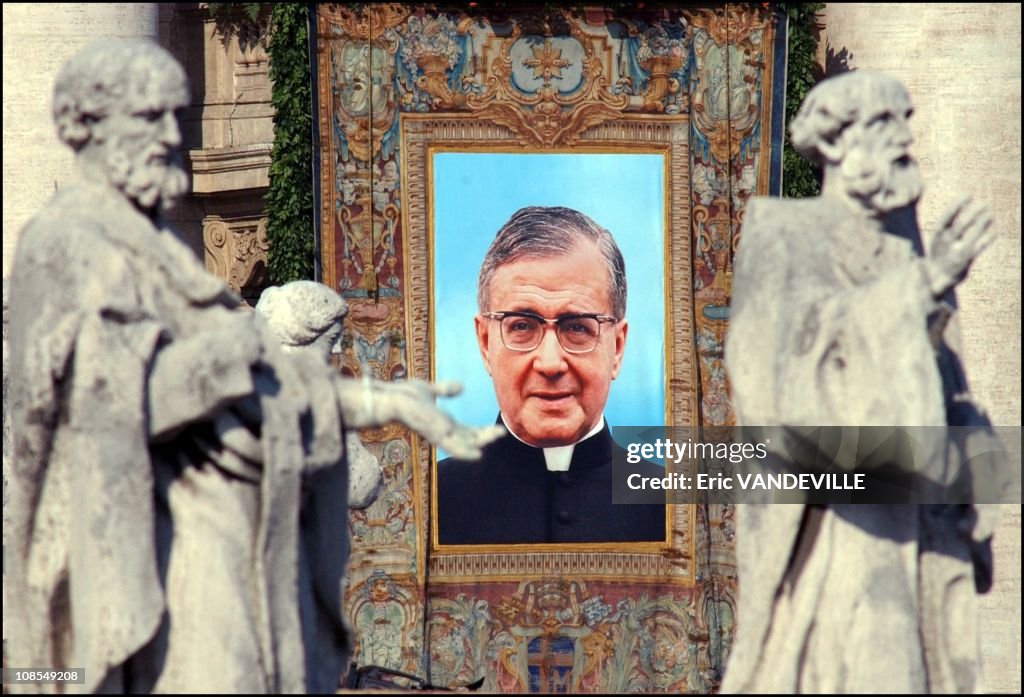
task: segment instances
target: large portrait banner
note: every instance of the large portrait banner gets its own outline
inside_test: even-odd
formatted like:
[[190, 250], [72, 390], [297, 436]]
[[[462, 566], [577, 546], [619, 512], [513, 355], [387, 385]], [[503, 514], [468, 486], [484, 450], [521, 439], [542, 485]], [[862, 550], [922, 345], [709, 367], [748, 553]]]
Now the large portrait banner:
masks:
[[[442, 405], [462, 422], [483, 425], [502, 421], [510, 430], [505, 455], [533, 447], [550, 496], [564, 496], [581, 483], [576, 457], [617, 446], [601, 427], [696, 427], [731, 423], [727, 380], [721, 367], [734, 254], [745, 200], [777, 185], [781, 40], [775, 13], [761, 6], [569, 12], [538, 6], [495, 14], [469, 7], [462, 12], [391, 3], [354, 6], [317, 4], [315, 37], [321, 280], [344, 295], [351, 309], [337, 353], [342, 372], [394, 381], [410, 377], [463, 383], [464, 393]], [[500, 466], [455, 470], [447, 457], [398, 427], [360, 433], [385, 470], [385, 487], [375, 503], [350, 515], [352, 551], [345, 604], [357, 639], [356, 663], [416, 674], [439, 686], [458, 687], [483, 678], [485, 690], [541, 692], [710, 691], [717, 686], [731, 640], [736, 588], [731, 504], [713, 503], [651, 505], [613, 504], [609, 487], [587, 490], [586, 525], [573, 505], [548, 507], [552, 522], [538, 527], [539, 495], [518, 478], [500, 480]], [[627, 301], [617, 306], [614, 268], [603, 244], [566, 243], [559, 253], [495, 265], [481, 287], [479, 279], [495, 237], [522, 216], [553, 216], [606, 231], [622, 254]]]

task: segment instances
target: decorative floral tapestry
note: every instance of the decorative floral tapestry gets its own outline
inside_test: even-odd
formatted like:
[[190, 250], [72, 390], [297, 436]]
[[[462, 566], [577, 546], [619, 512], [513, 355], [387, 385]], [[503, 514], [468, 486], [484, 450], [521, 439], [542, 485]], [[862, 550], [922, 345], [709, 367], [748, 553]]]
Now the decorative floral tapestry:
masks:
[[[768, 4], [633, 10], [522, 8], [501, 11], [402, 4], [317, 5], [315, 110], [318, 126], [318, 229], [323, 282], [342, 293], [350, 307], [340, 360], [344, 373], [386, 379], [435, 378], [435, 308], [434, 286], [443, 274], [476, 275], [478, 269], [435, 265], [435, 157], [442, 152], [524, 154], [647, 153], [658, 157], [664, 212], [664, 246], [657, 251], [664, 290], [664, 412], [667, 425], [715, 426], [733, 423], [722, 356], [728, 318], [732, 265], [745, 203], [751, 195], [777, 194], [780, 186], [785, 44], [785, 19]], [[357, 641], [355, 662], [416, 674], [438, 686], [457, 687], [483, 678], [485, 692], [710, 692], [719, 684], [733, 634], [736, 582], [731, 504], [668, 505], [664, 542], [598, 545], [439, 545], [433, 520], [434, 452], [402, 428], [389, 427], [360, 434], [384, 468], [385, 486], [375, 503], [350, 515], [352, 548], [346, 604]]]

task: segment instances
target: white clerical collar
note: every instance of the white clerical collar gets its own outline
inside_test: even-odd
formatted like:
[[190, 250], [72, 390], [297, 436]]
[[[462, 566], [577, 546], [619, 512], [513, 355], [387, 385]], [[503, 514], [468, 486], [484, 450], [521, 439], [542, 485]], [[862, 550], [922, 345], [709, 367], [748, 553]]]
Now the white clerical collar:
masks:
[[[605, 421], [603, 413], [595, 426], [585, 436], [574, 443], [563, 446], [542, 448], [544, 454], [547, 471], [562, 472], [569, 470], [574, 449], [576, 444], [597, 434], [603, 429]], [[537, 447], [531, 445], [518, 436], [505, 420], [502, 413], [501, 418], [507, 430], [519, 441], [531, 447]]]

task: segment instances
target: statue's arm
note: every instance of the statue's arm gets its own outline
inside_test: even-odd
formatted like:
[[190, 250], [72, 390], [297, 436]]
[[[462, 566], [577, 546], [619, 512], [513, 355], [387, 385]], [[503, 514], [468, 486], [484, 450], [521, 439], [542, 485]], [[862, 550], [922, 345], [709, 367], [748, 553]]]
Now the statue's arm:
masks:
[[368, 379], [338, 381], [338, 395], [346, 425], [352, 428], [374, 427], [393, 422], [401, 423], [429, 441], [461, 459], [477, 459], [482, 453], [482, 447], [504, 434], [504, 430], [501, 426], [471, 427], [459, 423], [435, 404], [436, 396], [456, 396], [462, 388], [452, 383], [433, 384], [419, 380], [407, 380], [390, 382]]
[[788, 283], [780, 290], [779, 301], [787, 309], [781, 319], [786, 338], [777, 358], [781, 379], [779, 407], [783, 423], [825, 425], [943, 426], [946, 422], [941, 379], [936, 367], [935, 349], [949, 312], [942, 297], [965, 276], [972, 262], [992, 241], [992, 216], [986, 208], [964, 199], [951, 207], [941, 221], [928, 255], [874, 274], [868, 270], [847, 280], [841, 260], [829, 262], [828, 249], [803, 256], [806, 271], [789, 264]]
[[941, 385], [926, 321], [936, 304], [928, 290], [921, 260], [915, 260], [854, 284], [843, 280], [843, 271], [821, 263], [813, 281], [781, 297], [786, 309], [784, 340], [775, 361], [780, 378], [777, 402], [781, 423], [800, 425], [893, 425], [908, 426], [945, 424]]
[[[749, 425], [778, 424], [784, 430], [771, 446], [800, 467], [813, 470], [829, 463], [851, 468], [865, 445], [887, 434], [862, 427], [940, 426], [945, 423], [944, 403], [927, 321], [937, 305], [927, 283], [924, 260], [907, 257], [905, 263], [891, 263], [885, 271], [855, 266], [856, 259], [837, 256], [846, 239], [830, 228], [825, 209], [816, 211], [813, 203], [766, 202], [748, 212], [734, 280], [734, 312], [727, 351], [736, 403], [744, 408], [741, 415]], [[921, 451], [919, 474], [940, 482], [946, 473], [936, 445]]]
[[180, 429], [195, 422], [214, 418], [228, 406], [253, 393], [254, 389], [252, 366], [262, 354], [262, 341], [247, 315], [225, 309], [225, 320], [218, 328], [205, 331], [183, 340], [172, 341], [159, 347], [156, 352], [147, 382], [148, 432], [151, 440], [157, 441], [171, 437]]

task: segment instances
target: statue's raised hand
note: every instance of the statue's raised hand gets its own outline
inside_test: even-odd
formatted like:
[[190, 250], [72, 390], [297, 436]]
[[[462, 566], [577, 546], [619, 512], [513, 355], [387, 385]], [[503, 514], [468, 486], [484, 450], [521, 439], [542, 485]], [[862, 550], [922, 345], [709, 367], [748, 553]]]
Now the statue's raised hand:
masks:
[[455, 458], [467, 460], [476, 460], [482, 456], [482, 447], [505, 435], [506, 431], [502, 425], [493, 425], [482, 427], [472, 427], [463, 425], [453, 421], [454, 428], [435, 443]]
[[992, 226], [994, 218], [990, 210], [983, 204], [972, 202], [969, 197], [963, 197], [947, 210], [941, 219], [925, 262], [931, 292], [934, 297], [940, 297], [948, 290], [962, 281], [975, 258], [995, 240], [995, 233]]

